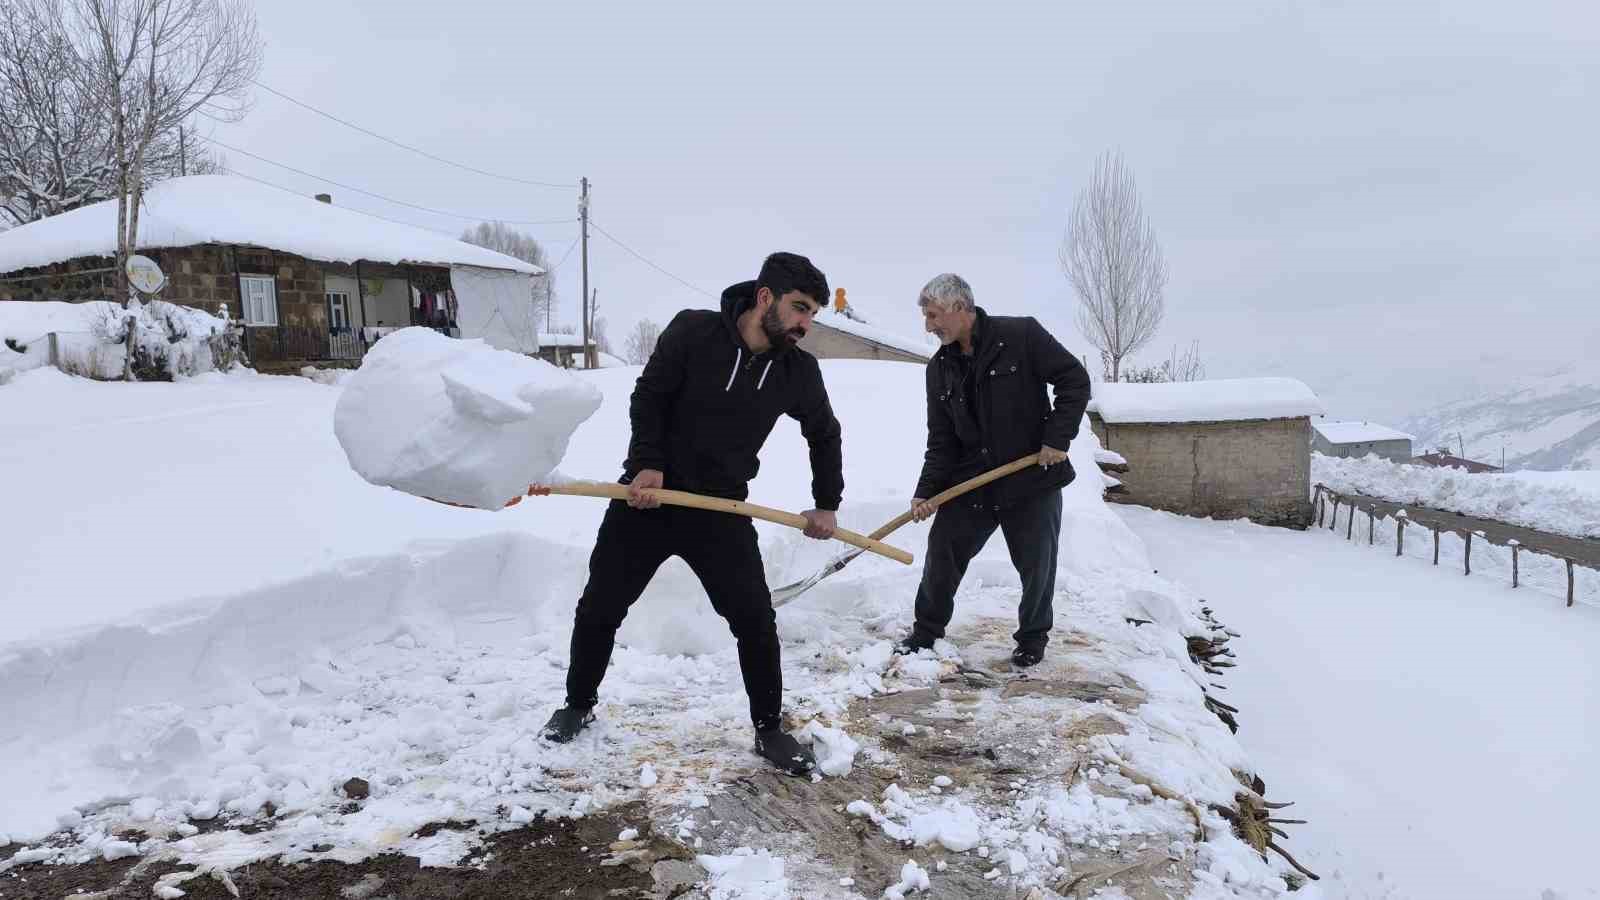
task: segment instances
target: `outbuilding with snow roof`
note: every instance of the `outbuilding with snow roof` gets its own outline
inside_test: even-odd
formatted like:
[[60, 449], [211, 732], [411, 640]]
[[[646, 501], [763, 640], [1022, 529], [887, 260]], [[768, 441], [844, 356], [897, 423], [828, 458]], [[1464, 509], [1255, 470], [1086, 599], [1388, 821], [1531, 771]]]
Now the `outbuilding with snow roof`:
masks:
[[1161, 384], [1095, 383], [1088, 413], [1090, 424], [1103, 447], [1126, 458], [1128, 471], [1118, 476], [1125, 489], [1109, 498], [1189, 515], [1226, 519], [1247, 518], [1265, 524], [1305, 527], [1311, 521], [1310, 472], [1311, 418], [1323, 414], [1322, 404], [1304, 383], [1291, 378], [1249, 378]]

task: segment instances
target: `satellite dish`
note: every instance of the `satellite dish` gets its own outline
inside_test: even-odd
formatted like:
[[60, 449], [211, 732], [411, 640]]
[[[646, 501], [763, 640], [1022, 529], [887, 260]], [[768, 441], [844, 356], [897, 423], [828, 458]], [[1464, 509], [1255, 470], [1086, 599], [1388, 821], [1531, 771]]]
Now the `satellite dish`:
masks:
[[143, 255], [132, 255], [127, 260], [125, 268], [130, 284], [143, 293], [152, 294], [159, 292], [166, 283], [166, 277], [156, 262]]

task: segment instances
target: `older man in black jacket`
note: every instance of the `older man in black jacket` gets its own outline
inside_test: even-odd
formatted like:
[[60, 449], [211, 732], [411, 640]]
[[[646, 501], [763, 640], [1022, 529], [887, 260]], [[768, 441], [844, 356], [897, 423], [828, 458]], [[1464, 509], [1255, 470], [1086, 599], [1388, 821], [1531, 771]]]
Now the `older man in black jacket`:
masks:
[[[956, 274], [941, 274], [924, 286], [919, 298], [927, 330], [944, 344], [926, 366], [928, 438], [924, 464], [912, 501], [915, 520], [934, 516], [915, 606], [915, 627], [897, 648], [906, 654], [929, 648], [944, 634], [953, 612], [954, 596], [969, 563], [999, 527], [1023, 584], [1012, 663], [1025, 668], [1041, 662], [1053, 622], [1053, 598], [1062, 510], [1061, 489], [1075, 478], [1066, 451], [1077, 433], [1090, 396], [1090, 378], [1082, 365], [1033, 318], [991, 316], [975, 305], [970, 285]], [[961, 481], [1037, 451], [1039, 464], [935, 509], [926, 500]], [[1052, 404], [1046, 385], [1055, 390]]]
[[755, 730], [755, 750], [783, 771], [800, 776], [815, 767], [812, 754], [781, 728], [782, 681], [779, 638], [754, 527], [749, 519], [718, 512], [662, 505], [647, 489], [662, 487], [743, 500], [759, 466], [758, 454], [780, 415], [796, 418], [809, 445], [815, 508], [805, 512], [808, 537], [831, 538], [843, 490], [841, 436], [816, 359], [796, 346], [829, 293], [824, 275], [804, 256], [777, 252], [766, 259], [756, 280], [735, 284], [723, 292], [720, 311], [684, 310], [667, 325], [635, 386], [630, 405], [632, 436], [621, 482], [630, 485], [630, 500], [610, 503], [590, 560], [590, 576], [576, 610], [564, 706], [553, 713], [542, 734], [554, 742], [570, 742], [591, 720], [619, 626], [656, 571], [669, 556], [681, 556], [700, 580], [714, 609], [726, 619], [736, 639], [740, 665]]

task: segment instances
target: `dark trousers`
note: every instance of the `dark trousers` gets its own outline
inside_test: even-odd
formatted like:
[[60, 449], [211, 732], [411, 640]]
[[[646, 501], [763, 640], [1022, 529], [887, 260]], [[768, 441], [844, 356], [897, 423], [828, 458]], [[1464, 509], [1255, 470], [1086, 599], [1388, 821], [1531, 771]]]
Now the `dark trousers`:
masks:
[[715, 611], [725, 618], [736, 640], [741, 670], [754, 724], [762, 731], [780, 724], [782, 680], [776, 620], [752, 522], [747, 518], [718, 512], [668, 506], [639, 511], [618, 500], [608, 506], [590, 561], [590, 576], [576, 610], [566, 691], [568, 706], [593, 707], [611, 657], [618, 628], [661, 564], [670, 556], [680, 556], [698, 577]]
[[914, 636], [927, 641], [943, 638], [954, 609], [954, 597], [969, 564], [998, 527], [1002, 533], [1023, 585], [1019, 608], [1019, 628], [1013, 637], [1020, 646], [1044, 649], [1053, 623], [1053, 599], [1062, 511], [1061, 490], [1053, 490], [1021, 503], [998, 509], [973, 503], [955, 502], [939, 507], [931, 526], [922, 579], [916, 598]]

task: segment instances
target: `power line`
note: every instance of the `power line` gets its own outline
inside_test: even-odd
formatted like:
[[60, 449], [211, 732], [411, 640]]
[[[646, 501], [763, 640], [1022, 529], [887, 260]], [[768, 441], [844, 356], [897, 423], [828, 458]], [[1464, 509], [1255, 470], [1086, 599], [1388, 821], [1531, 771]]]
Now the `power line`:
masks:
[[[456, 240], [460, 239], [459, 235], [414, 223], [387, 217], [348, 206], [340, 206], [339, 208], [354, 213], [390, 223], [423, 230]], [[232, 175], [281, 191], [305, 200], [305, 194], [287, 187], [246, 173], [232, 167], [225, 167], [225, 171]]]
[[560, 260], [553, 266], [546, 270], [548, 272], [553, 272], [558, 269], [568, 258], [581, 240], [581, 235], [580, 238], [575, 238], [563, 254]]
[[469, 215], [434, 209], [372, 192], [288, 165], [202, 135], [195, 135], [200, 139], [225, 149], [318, 181], [386, 202], [434, 214], [474, 222], [497, 221], [505, 224], [527, 226], [563, 224], [577, 221], [571, 218], [548, 220], [512, 220], [491, 216]]
[[716, 296], [692, 284], [658, 265], [632, 249], [604, 229], [591, 217], [589, 223], [601, 234], [634, 257], [662, 274], [695, 291], [707, 297], [714, 297]]
[[532, 186], [570, 190], [578, 186], [572, 183], [554, 183], [531, 180], [505, 175], [484, 170], [444, 158], [388, 137], [322, 110], [252, 79], [256, 86], [296, 105], [343, 125], [370, 136], [438, 162], [480, 175]]

